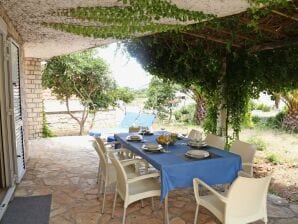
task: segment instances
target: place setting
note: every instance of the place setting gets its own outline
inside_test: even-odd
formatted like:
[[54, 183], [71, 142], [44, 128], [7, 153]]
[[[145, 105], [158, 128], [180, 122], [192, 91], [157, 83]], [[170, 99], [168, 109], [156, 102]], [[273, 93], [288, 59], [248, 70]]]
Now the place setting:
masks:
[[164, 152], [164, 149], [162, 145], [161, 144], [153, 143], [146, 143], [141, 146], [143, 147], [141, 147], [143, 151], [151, 153], [159, 153]]
[[132, 135], [128, 135], [126, 138], [127, 141], [138, 142], [142, 142], [143, 140], [143, 136], [138, 134], [130, 134]]
[[208, 151], [204, 150], [188, 150], [185, 154], [184, 152], [184, 156], [188, 158], [195, 159], [204, 159], [210, 157], [210, 153]]
[[205, 141], [199, 140], [192, 140], [192, 139], [188, 141], [187, 144], [189, 146], [192, 148], [199, 149], [206, 148], [208, 146]]

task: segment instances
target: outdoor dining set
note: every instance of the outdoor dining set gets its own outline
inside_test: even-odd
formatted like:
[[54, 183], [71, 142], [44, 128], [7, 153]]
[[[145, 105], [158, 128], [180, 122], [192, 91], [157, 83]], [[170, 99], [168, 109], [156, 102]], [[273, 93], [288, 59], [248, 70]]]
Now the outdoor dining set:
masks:
[[[267, 223], [266, 197], [271, 177], [253, 178], [253, 161], [256, 150], [255, 146], [238, 140], [233, 142], [229, 151], [224, 150], [225, 146], [224, 137], [208, 134], [203, 140], [201, 131], [193, 130], [186, 137], [164, 131], [153, 132], [131, 127], [128, 133], [119, 133], [114, 135], [116, 142], [107, 142], [99, 137], [95, 137], [94, 146], [99, 157], [98, 184], [98, 198], [102, 194], [101, 212], [104, 213], [107, 187], [115, 184], [115, 192], [112, 213], [113, 218], [115, 211], [118, 196], [124, 201], [123, 223], [125, 223], [127, 206], [137, 201], [142, 201], [146, 198], [152, 198], [152, 205], [154, 209], [154, 197], [159, 197], [160, 201], [164, 203], [164, 223], [169, 223], [168, 200], [169, 192], [183, 188], [193, 188], [197, 206], [194, 216], [194, 224], [198, 223], [199, 206], [206, 207], [220, 222], [231, 224], [247, 223], [262, 220]], [[222, 185], [221, 192], [212, 186]], [[121, 144], [120, 148], [115, 149], [115, 143]], [[209, 194], [203, 194], [201, 189], [205, 189]]]

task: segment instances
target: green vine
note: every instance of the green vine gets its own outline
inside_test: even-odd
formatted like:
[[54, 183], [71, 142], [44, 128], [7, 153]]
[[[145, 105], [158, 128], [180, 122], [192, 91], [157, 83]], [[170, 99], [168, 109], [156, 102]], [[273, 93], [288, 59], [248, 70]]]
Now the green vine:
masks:
[[[86, 26], [74, 24], [56, 23], [43, 23], [44, 26], [50, 27], [59, 30], [84, 36], [98, 38], [111, 38], [124, 39], [133, 37], [138, 34], [150, 32], [157, 32], [178, 31], [182, 29], [188, 29], [185, 22], [197, 23], [215, 18], [215, 16], [206, 14], [202, 12], [183, 9], [178, 8], [177, 6], [166, 0], [117, 0], [125, 4], [124, 6], [102, 7], [82, 7], [63, 10], [57, 13], [60, 15], [65, 16], [84, 21], [86, 20], [99, 23], [99, 26]], [[166, 21], [172, 21], [167, 23]]]
[[42, 102], [42, 122], [43, 120], [42, 127], [42, 136], [43, 138], [54, 137], [54, 135], [52, 131], [50, 129], [47, 123], [46, 114], [44, 108], [44, 102]]

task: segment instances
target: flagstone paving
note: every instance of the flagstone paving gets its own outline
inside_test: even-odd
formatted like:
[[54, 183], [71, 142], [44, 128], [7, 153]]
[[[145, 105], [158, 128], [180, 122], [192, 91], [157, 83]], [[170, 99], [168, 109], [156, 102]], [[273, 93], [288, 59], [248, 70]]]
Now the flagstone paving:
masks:
[[[97, 200], [97, 185], [96, 181], [98, 165], [98, 158], [92, 146], [92, 138], [86, 137], [60, 137], [58, 138], [43, 139], [31, 141], [29, 145], [30, 155], [30, 159], [27, 164], [27, 171], [21, 183], [17, 188], [16, 192], [16, 196], [24, 196], [52, 194], [52, 205], [50, 217], [50, 224], [117, 224], [121, 223], [122, 211], [122, 202], [118, 200], [114, 219], [111, 219], [113, 188], [110, 188], [107, 197], [105, 214], [100, 215], [101, 199]], [[195, 208], [195, 203], [193, 193], [191, 189], [177, 190], [170, 193], [169, 199], [170, 224], [188, 224], [193, 223]], [[298, 224], [298, 205], [289, 203], [285, 200], [273, 195], [268, 195], [268, 208], [269, 224]], [[145, 200], [143, 209], [139, 202], [129, 206], [127, 213], [127, 224], [159, 224], [163, 223], [163, 210], [159, 203], [159, 198], [155, 198], [155, 208], [152, 209], [150, 200]], [[199, 221], [200, 224], [214, 224], [219, 223], [213, 215], [203, 208], [200, 208]], [[258, 224], [263, 222], [259, 221]]]

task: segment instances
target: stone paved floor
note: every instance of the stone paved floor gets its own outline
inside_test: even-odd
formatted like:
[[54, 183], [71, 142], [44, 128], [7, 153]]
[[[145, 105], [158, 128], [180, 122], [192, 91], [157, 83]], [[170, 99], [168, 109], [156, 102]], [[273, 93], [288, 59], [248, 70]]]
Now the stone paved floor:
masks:
[[[31, 157], [27, 165], [27, 172], [21, 184], [17, 187], [16, 196], [24, 196], [52, 194], [53, 198], [50, 219], [50, 224], [88, 224], [121, 223], [122, 209], [122, 203], [119, 199], [116, 209], [116, 217], [113, 219], [110, 218], [112, 203], [112, 193], [109, 193], [107, 197], [106, 212], [103, 216], [99, 214], [101, 200], [97, 200], [96, 191], [97, 193], [96, 177], [97, 173], [98, 159], [96, 154], [92, 147], [91, 138], [85, 137], [61, 137], [59, 138], [43, 139], [31, 141], [30, 146], [30, 153]], [[193, 222], [195, 203], [192, 190], [178, 190], [170, 193], [169, 198], [169, 208], [171, 224], [189, 224]], [[286, 201], [277, 197], [271, 195], [268, 199], [268, 215], [270, 224], [298, 224], [298, 204], [290, 204]], [[158, 198], [155, 199], [156, 208], [152, 211], [150, 202], [146, 200], [144, 209], [139, 203], [135, 203], [129, 206], [126, 224], [159, 224], [163, 223], [163, 210], [158, 207]], [[203, 224], [219, 223], [208, 211], [202, 208], [200, 214], [200, 223]]]

